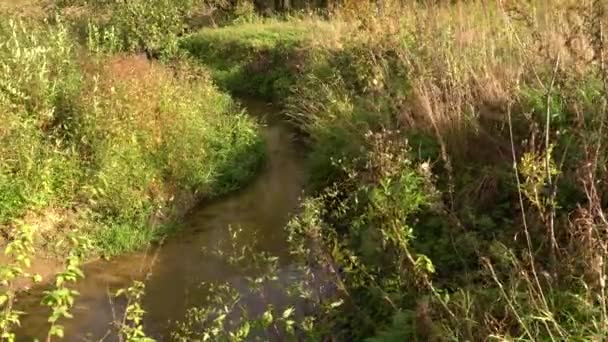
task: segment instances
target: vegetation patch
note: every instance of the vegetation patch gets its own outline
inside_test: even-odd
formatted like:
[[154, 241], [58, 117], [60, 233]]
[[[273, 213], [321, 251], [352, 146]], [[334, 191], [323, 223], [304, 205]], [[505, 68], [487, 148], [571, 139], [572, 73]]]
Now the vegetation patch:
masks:
[[302, 71], [308, 67], [311, 61], [309, 56], [315, 52], [310, 50], [312, 37], [316, 35], [335, 35], [336, 31], [328, 23], [306, 20], [289, 22], [274, 20], [249, 22], [217, 28], [206, 28], [181, 40], [180, 46], [196, 59], [210, 68], [213, 77], [220, 86], [238, 94], [256, 96], [281, 102], [288, 96], [291, 88]]
[[[285, 292], [295, 296], [293, 310], [268, 303], [266, 312], [231, 322], [218, 330], [215, 322], [203, 320], [219, 313], [189, 317], [188, 324], [211, 327], [202, 334], [231, 328], [230, 333], [243, 334], [244, 322], [250, 322], [247, 336], [293, 336], [300, 339], [457, 341], [466, 340], [593, 340], [605, 335], [604, 299], [606, 290], [598, 279], [603, 277], [606, 253], [601, 238], [579, 238], [603, 231], [605, 154], [600, 133], [605, 122], [607, 66], [599, 57], [607, 47], [599, 38], [606, 8], [590, 4], [572, 9], [565, 0], [548, 6], [463, 3], [448, 5], [403, 5], [387, 2], [380, 8], [370, 2], [349, 2], [339, 9], [331, 20], [343, 22], [350, 30], [329, 48], [315, 35], [302, 50], [314, 51], [289, 87], [288, 97], [281, 97], [286, 113], [306, 135], [310, 149], [310, 172], [316, 194], [304, 202], [303, 211], [290, 225], [292, 253], [304, 264], [301, 277], [290, 280]], [[199, 36], [238, 31], [240, 26], [204, 32]], [[286, 311], [298, 318], [287, 323], [279, 318]], [[204, 47], [198, 54], [213, 53], [222, 49]], [[268, 287], [278, 285], [268, 271]], [[226, 302], [214, 297], [219, 309]], [[256, 294], [265, 301], [263, 288]], [[236, 312], [220, 312], [230, 317]]]
[[[568, 0], [529, 3], [497, 2], [404, 3], [400, 1], [342, 1], [339, 7], [320, 5], [323, 17], [267, 19], [254, 11], [262, 2], [225, 2], [235, 12], [233, 19], [182, 37], [195, 2], [158, 0], [102, 3], [103, 17], [81, 23], [89, 52], [78, 50], [60, 21], [51, 27], [31, 28], [12, 21], [3, 26], [0, 59], [0, 146], [0, 217], [14, 262], [1, 269], [0, 280], [12, 281], [30, 261], [33, 235], [28, 223], [51, 209], [67, 217], [64, 227], [79, 226], [106, 254], [118, 253], [151, 240], [162, 231], [149, 229], [151, 222], [163, 223], [191, 196], [216, 196], [236, 188], [252, 174], [264, 153], [253, 121], [210, 83], [212, 78], [226, 91], [276, 100], [307, 142], [311, 185], [299, 214], [286, 227], [293, 264], [286, 273], [276, 257], [255, 251], [255, 241], [240, 241], [238, 230], [231, 230], [212, 255], [248, 275], [239, 281], [205, 284], [206, 299], [194, 304], [172, 337], [179, 340], [208, 339], [224, 340], [451, 341], [595, 341], [608, 335], [606, 214], [608, 73], [605, 32], [608, 9], [601, 1], [574, 4]], [[145, 338], [140, 301], [145, 287], [138, 283], [122, 294], [134, 300], [121, 327], [123, 336]], [[15, 313], [5, 304], [0, 326], [3, 332], [15, 322]], [[174, 62], [184, 52], [199, 63], [199, 69]], [[161, 65], [133, 52], [163, 59], [171, 64]], [[0, 297], [0, 305], [12, 302], [12, 293]], [[79, 6], [98, 6], [88, 1], [70, 1]], [[58, 301], [52, 308], [70, 308]]]
[[[57, 207], [80, 219], [68, 220], [72, 227], [90, 235], [102, 254], [113, 255], [141, 247], [160, 233], [158, 225], [168, 224], [185, 204], [180, 198], [214, 197], [236, 189], [253, 176], [264, 154], [257, 126], [229, 97], [216, 89], [203, 69], [187, 73], [177, 64], [173, 69], [148, 60], [143, 56], [78, 53], [65, 26], [35, 27], [14, 21], [2, 23], [2, 33], [5, 42], [0, 48], [2, 63], [0, 114], [4, 124], [0, 133], [0, 185], [2, 195], [0, 203], [0, 219], [8, 236], [15, 221], [33, 210]], [[59, 237], [45, 234], [57, 242]]]

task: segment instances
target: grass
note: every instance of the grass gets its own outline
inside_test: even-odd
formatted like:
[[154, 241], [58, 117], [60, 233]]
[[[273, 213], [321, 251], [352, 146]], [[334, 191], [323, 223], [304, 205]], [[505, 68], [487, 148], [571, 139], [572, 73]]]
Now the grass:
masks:
[[261, 20], [216, 28], [205, 28], [181, 40], [180, 46], [197, 60], [209, 67], [218, 85], [234, 93], [259, 97], [280, 102], [289, 95], [289, 90], [301, 70], [307, 67], [311, 51], [307, 51], [312, 45], [313, 35], [335, 35], [337, 31], [333, 25], [315, 20], [303, 20], [285, 21]]
[[35, 18], [39, 19], [45, 17], [45, 8], [50, 4], [48, 0], [24, 0], [20, 1], [2, 0], [0, 3], [0, 13], [7, 15], [18, 16], [30, 19], [31, 18]]
[[[215, 197], [236, 189], [253, 176], [263, 159], [264, 148], [255, 123], [226, 95], [216, 89], [203, 69], [186, 71], [184, 62], [167, 67], [140, 56], [96, 54], [79, 51], [71, 40], [69, 31], [63, 25], [47, 26], [12, 21], [3, 23], [1, 34], [5, 43], [0, 49], [3, 67], [1, 77], [0, 115], [5, 124], [1, 132], [0, 185], [2, 192], [0, 220], [8, 234], [14, 221], [33, 211], [44, 212], [53, 207], [73, 214], [67, 215], [62, 225], [90, 234], [101, 254], [113, 255], [140, 248], [163, 231], [154, 226], [170, 224], [181, 207], [192, 205], [175, 197], [193, 198]], [[50, 238], [58, 241], [65, 228], [55, 227], [56, 233]]]
[[[284, 333], [308, 340], [434, 341], [603, 340], [608, 326], [605, 280], [606, 268], [606, 151], [605, 130], [608, 95], [605, 31], [606, 9], [602, 2], [542, 1], [531, 3], [458, 2], [447, 4], [404, 4], [385, 0], [383, 9], [370, 2], [350, 1], [326, 13], [330, 19], [310, 18], [263, 19], [242, 3], [234, 20], [218, 28], [206, 28], [178, 39], [185, 14], [165, 1], [123, 3], [86, 30], [90, 52], [81, 51], [61, 24], [50, 27], [2, 26], [6, 43], [0, 47], [0, 119], [7, 124], [0, 128], [0, 218], [7, 228], [14, 219], [60, 207], [68, 222], [83, 222], [99, 248], [111, 255], [139, 246], [163, 231], [149, 229], [151, 222], [168, 222], [176, 208], [193, 196], [215, 196], [233, 190], [253, 174], [264, 152], [254, 122], [211, 83], [213, 78], [223, 90], [270, 99], [282, 105], [286, 118], [296, 125], [309, 147], [310, 190], [299, 213], [287, 227], [292, 255], [302, 276], [290, 280], [288, 289], [278, 282], [267, 256], [237, 255], [232, 260], [259, 260], [251, 267], [269, 271], [264, 280], [298, 297], [292, 308], [269, 308], [251, 324], [232, 323], [240, 336], [254, 328], [270, 339]], [[225, 300], [220, 293], [212, 297], [217, 309], [201, 304], [183, 327], [188, 338], [232, 332], [214, 317], [233, 317]], [[167, 60], [185, 53], [200, 63], [198, 70], [190, 64], [162, 64], [116, 51], [138, 52]], [[253, 278], [252, 295], [263, 286]], [[246, 248], [235, 253], [253, 253]]]
[[[293, 26], [306, 27], [296, 20], [278, 24], [261, 21], [201, 31], [184, 39], [183, 47], [217, 71], [212, 74], [230, 90], [243, 86], [249, 92], [280, 100], [288, 117], [300, 128], [308, 140], [311, 178], [315, 191], [291, 226], [293, 253], [301, 258], [307, 274], [328, 269], [328, 280], [337, 290], [330, 299], [310, 298], [318, 310], [312, 317], [317, 338], [387, 340], [599, 340], [606, 334], [605, 289], [603, 284], [605, 249], [600, 235], [604, 228], [603, 164], [606, 157], [602, 135], [606, 109], [606, 63], [599, 58], [607, 46], [600, 38], [606, 10], [599, 3], [574, 5], [569, 1], [539, 2], [528, 5], [478, 2], [445, 5], [397, 4], [386, 0], [383, 14], [364, 2], [350, 2], [334, 12], [327, 27], [333, 33], [306, 35], [292, 44]], [[284, 62], [292, 53], [291, 45], [304, 52], [301, 70], [284, 70], [285, 62], [271, 64], [256, 74], [253, 61], [259, 61], [259, 50]], [[267, 71], [289, 74], [269, 79], [289, 79], [287, 90], [246, 80], [268, 77]], [[303, 296], [319, 283], [302, 281]], [[327, 301], [343, 301], [338, 310], [326, 310]]]

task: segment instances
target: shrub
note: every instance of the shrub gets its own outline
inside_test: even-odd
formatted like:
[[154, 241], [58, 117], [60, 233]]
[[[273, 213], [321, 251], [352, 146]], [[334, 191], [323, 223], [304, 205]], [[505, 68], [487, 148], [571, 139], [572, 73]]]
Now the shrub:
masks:
[[21, 209], [27, 206], [43, 207], [50, 204], [52, 198], [70, 200], [69, 191], [73, 189], [73, 180], [79, 177], [78, 172], [72, 168], [77, 163], [74, 154], [64, 143], [63, 138], [69, 134], [71, 123], [69, 108], [65, 108], [66, 99], [74, 95], [79, 83], [79, 77], [74, 64], [69, 58], [73, 52], [73, 46], [68, 40], [67, 30], [62, 25], [49, 30], [31, 28], [20, 22], [10, 21], [0, 23], [0, 34], [6, 38], [0, 48], [2, 63], [0, 78], [0, 117], [4, 123], [0, 135], [0, 168], [4, 200], [1, 205], [0, 217], [3, 221], [21, 213]]
[[[103, 50], [107, 52], [123, 51], [128, 52], [145, 52], [149, 56], [157, 58], [165, 58], [174, 56], [177, 52], [178, 37], [187, 29], [187, 21], [190, 15], [203, 1], [197, 0], [165, 0], [107, 1], [103, 2], [83, 0], [76, 0], [57, 4], [60, 10], [66, 14], [87, 37], [89, 47], [95, 50]], [[75, 15], [69, 15], [69, 7], [80, 6], [85, 14]]]

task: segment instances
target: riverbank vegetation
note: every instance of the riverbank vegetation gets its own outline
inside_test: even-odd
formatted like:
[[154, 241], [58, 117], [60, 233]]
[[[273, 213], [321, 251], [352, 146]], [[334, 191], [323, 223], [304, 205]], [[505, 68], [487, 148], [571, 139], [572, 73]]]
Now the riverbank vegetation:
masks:
[[195, 199], [216, 197], [238, 188], [256, 172], [263, 155], [263, 147], [256, 123], [228, 96], [215, 87], [204, 68], [189, 68], [186, 61], [159, 62], [147, 59], [143, 52], [127, 54], [127, 49], [103, 50], [93, 39], [96, 31], [89, 34], [88, 45], [79, 44], [70, 23], [58, 16], [42, 22], [12, 18], [1, 22], [0, 64], [0, 111], [2, 126], [0, 133], [0, 219], [2, 235], [9, 240], [19, 220], [38, 227], [39, 244], [42, 250], [53, 253], [53, 246], [74, 229], [92, 238], [99, 253], [109, 256], [140, 248], [159, 234], [193, 205]]
[[[185, 39], [184, 47], [213, 67], [215, 60], [222, 60], [222, 70], [243, 69], [251, 72], [261, 65], [274, 72], [294, 65], [287, 77], [274, 78], [272, 73], [261, 73], [281, 94], [288, 87], [289, 96], [280, 96], [287, 116], [308, 137], [311, 185], [318, 193], [304, 201], [302, 212], [289, 227], [293, 256], [306, 267], [292, 282], [301, 284], [296, 290], [307, 305], [295, 305], [296, 314], [287, 307], [270, 307], [250, 324], [269, 334], [292, 332], [298, 338], [350, 340], [587, 340], [600, 340], [606, 333], [604, 199], [605, 158], [606, 82], [605, 40], [606, 8], [599, 2], [540, 1], [532, 4], [479, 2], [444, 5], [400, 4], [384, 1], [384, 7], [360, 1], [338, 9], [332, 24], [341, 28], [322, 32], [312, 23], [295, 19], [282, 23], [288, 38], [273, 34], [278, 24], [259, 21], [252, 30], [240, 25], [204, 30]], [[224, 311], [190, 316], [194, 327], [202, 321], [217, 327], [213, 318]], [[243, 57], [215, 58], [219, 51], [248, 51]], [[289, 325], [271, 319], [282, 316], [284, 309], [294, 316]], [[289, 38], [291, 30], [307, 31], [315, 33], [298, 35], [295, 43]], [[221, 325], [220, 336], [232, 323], [240, 334], [243, 326], [233, 322]], [[258, 45], [259, 39], [273, 41]]]
[[[225, 192], [251, 171], [261, 152], [254, 124], [210, 83], [212, 79], [224, 91], [267, 98], [282, 106], [286, 118], [302, 136], [308, 148], [310, 187], [300, 212], [287, 227], [295, 272], [282, 273], [274, 258], [227, 244], [222, 256], [233, 254], [228, 263], [248, 260], [253, 275], [245, 296], [229, 283], [211, 286], [208, 300], [191, 309], [172, 337], [179, 340], [225, 340], [270, 339], [368, 341], [602, 340], [608, 329], [606, 290], [606, 125], [608, 100], [608, 69], [605, 39], [608, 11], [602, 1], [578, 1], [417, 3], [348, 1], [318, 10], [289, 11], [270, 18], [252, 3], [172, 1], [98, 3], [83, 1], [65, 4], [80, 9], [71, 19], [89, 50], [85, 64], [79, 48], [62, 45], [68, 34], [59, 23], [45, 33], [44, 48], [31, 51], [44, 56], [56, 72], [36, 71], [26, 78], [33, 65], [21, 54], [13, 57], [23, 79], [5, 76], [6, 116], [22, 128], [0, 133], [15, 154], [0, 184], [20, 196], [3, 191], [3, 217], [23, 216], [26, 208], [80, 208], [72, 203], [85, 203], [102, 245], [120, 233], [144, 230], [157, 202], [143, 195], [157, 180], [185, 190], [205, 189], [205, 193]], [[286, 299], [258, 311], [247, 308], [252, 296], [267, 302], [268, 291], [284, 293]], [[158, 102], [161, 120], [173, 120], [171, 125], [158, 126], [137, 107]], [[108, 12], [96, 20], [86, 20], [87, 6], [101, 6]], [[157, 61], [116, 53], [138, 51]], [[142, 73], [121, 76], [125, 64]], [[176, 59], [188, 61], [185, 70], [172, 63]], [[203, 10], [213, 14], [199, 17]]]

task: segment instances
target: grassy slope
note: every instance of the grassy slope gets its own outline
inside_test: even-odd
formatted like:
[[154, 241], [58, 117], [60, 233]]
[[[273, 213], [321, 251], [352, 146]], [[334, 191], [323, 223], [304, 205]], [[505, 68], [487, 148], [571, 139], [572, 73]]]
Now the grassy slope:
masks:
[[248, 95], [252, 95], [280, 101], [289, 95], [289, 89], [294, 84], [298, 74], [311, 62], [308, 58], [313, 42], [313, 37], [325, 36], [328, 40], [340, 32], [333, 24], [309, 20], [287, 22], [274, 20], [268, 20], [263, 22], [254, 22], [228, 26], [216, 29], [204, 29], [183, 39], [180, 44], [182, 48], [211, 69], [213, 77], [220, 86], [233, 92]]
[[0, 77], [3, 91], [0, 97], [0, 114], [3, 124], [0, 134], [0, 222], [6, 235], [10, 237], [18, 219], [39, 227], [42, 250], [53, 253], [54, 245], [73, 230], [90, 235], [101, 254], [112, 255], [139, 248], [155, 237], [197, 198], [218, 196], [239, 187], [254, 174], [264, 154], [256, 123], [241, 111], [228, 96], [218, 91], [202, 69], [194, 70], [183, 64], [172, 69], [138, 56], [93, 55], [79, 52], [68, 31], [62, 25], [51, 27], [17, 23], [14, 27], [3, 21], [0, 33], [6, 43], [0, 49], [4, 71]]
[[[186, 38], [182, 46], [216, 70], [213, 74], [228, 88], [246, 87], [246, 91], [280, 99], [310, 139], [312, 174], [319, 186], [328, 188], [306, 202], [304, 214], [294, 221], [295, 251], [307, 251], [311, 236], [319, 247], [316, 268], [339, 267], [345, 272], [337, 284], [346, 288], [341, 298], [349, 304], [329, 313], [317, 329], [349, 341], [376, 335], [376, 340], [483, 340], [491, 336], [529, 340], [560, 338], [587, 340], [603, 335], [605, 299], [595, 303], [591, 298], [606, 298], [603, 286], [597, 287], [597, 277], [603, 277], [605, 253], [593, 247], [604, 244], [594, 238], [583, 241], [575, 237], [602, 228], [589, 222], [602, 221], [604, 197], [584, 196], [604, 188], [598, 180], [606, 176], [602, 164], [608, 154], [599, 142], [606, 92], [599, 77], [604, 71], [589, 57], [606, 47], [592, 46], [594, 27], [578, 26], [563, 18], [585, 18], [588, 8], [574, 9], [564, 1], [555, 4], [539, 3], [535, 9], [520, 7], [508, 9], [474, 3], [431, 8], [416, 5], [388, 10], [385, 17], [374, 18], [369, 12], [347, 12], [355, 22], [348, 34], [328, 34], [339, 39], [327, 49], [321, 34], [293, 43], [293, 32], [305, 31], [298, 22], [277, 24], [258, 23], [205, 30]], [[295, 49], [316, 52], [303, 58], [307, 66], [290, 75], [282, 63], [269, 63], [269, 69], [279, 75], [259, 73], [254, 68], [262, 50], [276, 62], [289, 57]], [[574, 171], [582, 165], [599, 165], [598, 174], [584, 176]], [[555, 199], [546, 192], [549, 173], [552, 180], [559, 174]], [[274, 86], [277, 79], [289, 79], [290, 91]], [[568, 36], [576, 37], [577, 46], [565, 44]], [[551, 247], [552, 239], [561, 247], [559, 254]], [[546, 128], [546, 112], [551, 113], [550, 126]], [[546, 137], [553, 146], [547, 156]], [[257, 77], [271, 83], [249, 82]], [[562, 56], [556, 70], [556, 55]], [[546, 92], [553, 79], [552, 93]], [[512, 170], [514, 154], [517, 171]]]

